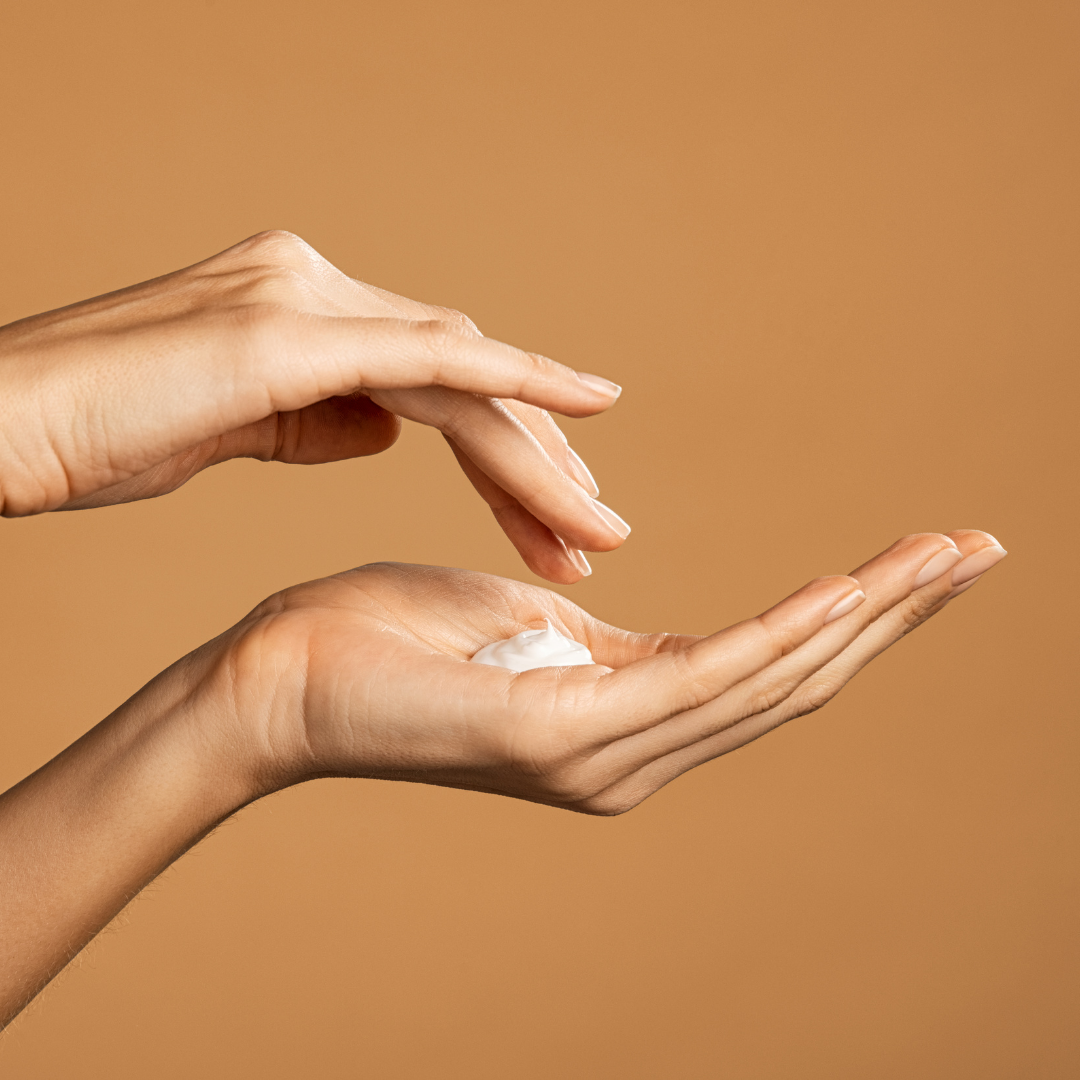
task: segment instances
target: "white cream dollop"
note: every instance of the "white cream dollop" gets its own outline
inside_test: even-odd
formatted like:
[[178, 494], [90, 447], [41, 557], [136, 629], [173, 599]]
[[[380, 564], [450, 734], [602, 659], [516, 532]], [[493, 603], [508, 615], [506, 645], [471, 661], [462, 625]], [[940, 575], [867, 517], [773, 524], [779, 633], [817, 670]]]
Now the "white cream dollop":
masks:
[[510, 638], [492, 643], [482, 648], [471, 658], [471, 662], [500, 667], [516, 672], [546, 667], [581, 666], [595, 664], [587, 647], [557, 632], [548, 619], [546, 629], [524, 631]]

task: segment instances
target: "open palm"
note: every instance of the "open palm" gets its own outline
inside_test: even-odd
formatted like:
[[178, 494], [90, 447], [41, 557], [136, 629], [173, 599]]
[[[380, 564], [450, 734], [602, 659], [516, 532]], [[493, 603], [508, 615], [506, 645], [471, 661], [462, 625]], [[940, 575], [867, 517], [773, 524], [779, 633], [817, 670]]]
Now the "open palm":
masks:
[[[264, 794], [321, 776], [367, 776], [489, 791], [601, 816], [628, 811], [677, 775], [824, 704], [869, 660], [965, 590], [1006, 553], [984, 532], [909, 535], [850, 575], [819, 578], [759, 616], [707, 637], [633, 634], [604, 624], [548, 590], [469, 571], [381, 563], [291, 588], [267, 600], [237, 625], [166, 670], [77, 742], [0, 798], [0, 1024], [16, 1014], [131, 897], [221, 821]], [[547, 621], [590, 648], [598, 665], [510, 672], [468, 661], [480, 647]]]
[[[622, 813], [687, 769], [736, 748], [792, 718], [820, 707], [875, 655], [926, 619], [1004, 553], [991, 536], [966, 531], [908, 536], [848, 576], [819, 578], [760, 616], [708, 637], [632, 633], [603, 624], [558, 594], [514, 581], [461, 570], [398, 564], [375, 564], [288, 590], [266, 601], [228, 636], [237, 715], [257, 728], [257, 745], [271, 748], [264, 763], [275, 787], [325, 775], [374, 776], [490, 791], [596, 814]], [[521, 673], [466, 662], [484, 645], [546, 621], [590, 648], [598, 666], [542, 669]]]

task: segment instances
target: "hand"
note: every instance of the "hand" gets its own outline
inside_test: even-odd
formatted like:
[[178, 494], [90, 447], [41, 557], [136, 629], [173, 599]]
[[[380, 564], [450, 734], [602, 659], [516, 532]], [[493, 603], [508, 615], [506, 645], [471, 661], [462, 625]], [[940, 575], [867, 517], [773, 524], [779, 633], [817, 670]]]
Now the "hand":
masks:
[[436, 427], [446, 436], [462, 466], [532, 570], [550, 580], [570, 584], [591, 571], [580, 549], [608, 551], [620, 546], [630, 527], [596, 499], [596, 483], [545, 410], [582, 418], [605, 410], [619, 395], [616, 385], [482, 336], [470, 320], [456, 311], [420, 304], [350, 279], [291, 233], [263, 233], [194, 266], [154, 280], [0, 328], [0, 513], [9, 516], [97, 506], [165, 495], [208, 466], [236, 457], [313, 464], [378, 453], [396, 441], [401, 416]]
[[[847, 577], [819, 578], [762, 615], [706, 638], [628, 633], [599, 622], [566, 599], [542, 589], [477, 573], [393, 564], [373, 565], [288, 590], [272, 598], [211, 649], [227, 651], [229, 662], [214, 661], [229, 683], [211, 692], [216, 701], [234, 695], [232, 741], [238, 746], [240, 729], [269, 755], [251, 751], [253, 791], [261, 792], [321, 775], [374, 776], [464, 787], [523, 798], [593, 814], [614, 814], [630, 809], [677, 775], [823, 705], [874, 656], [922, 622], [1005, 552], [986, 533], [966, 532], [909, 536]], [[484, 645], [545, 621], [590, 648], [599, 666], [518, 673], [463, 662]]]
[[[609, 627], [550, 591], [466, 571], [388, 564], [370, 566], [287, 590], [264, 603], [236, 627], [178, 662], [70, 748], [0, 798], [0, 1025], [15, 1014], [148, 882], [226, 817], [263, 794], [321, 776], [371, 776], [490, 791], [596, 815], [622, 814], [679, 774], [823, 705], [869, 660], [971, 586], [1005, 551], [985, 532], [909, 536], [847, 577], [820, 577], [760, 616], [705, 638], [635, 634]], [[600, 666], [511, 672], [466, 662], [481, 646], [546, 620], [591, 649]]]

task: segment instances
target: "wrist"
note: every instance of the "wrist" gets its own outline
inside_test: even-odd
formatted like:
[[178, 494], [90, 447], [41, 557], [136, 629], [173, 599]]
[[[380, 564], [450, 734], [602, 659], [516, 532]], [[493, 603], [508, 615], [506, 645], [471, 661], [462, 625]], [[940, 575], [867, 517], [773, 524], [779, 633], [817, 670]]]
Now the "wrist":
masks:
[[259, 735], [257, 702], [244, 702], [235, 675], [229, 648], [216, 648], [216, 640], [183, 658], [146, 685], [105, 723], [117, 725], [117, 740], [127, 741], [127, 756], [144, 755], [142, 767], [154, 771], [173, 788], [173, 799], [192, 827], [211, 827], [247, 804], [276, 789], [274, 770]]
[[221, 737], [228, 729], [199, 690], [187, 658], [156, 678], [99, 725], [0, 798], [0, 1028], [155, 876], [245, 803], [256, 797], [236, 746]]
[[[304, 617], [286, 610], [285, 593], [267, 599], [230, 630], [183, 658], [157, 678], [169, 703], [169, 737], [189, 747], [199, 773], [235, 809], [268, 794], [319, 774], [303, 725], [307, 662], [307, 638], [303, 631]], [[140, 694], [156, 690], [152, 682]]]

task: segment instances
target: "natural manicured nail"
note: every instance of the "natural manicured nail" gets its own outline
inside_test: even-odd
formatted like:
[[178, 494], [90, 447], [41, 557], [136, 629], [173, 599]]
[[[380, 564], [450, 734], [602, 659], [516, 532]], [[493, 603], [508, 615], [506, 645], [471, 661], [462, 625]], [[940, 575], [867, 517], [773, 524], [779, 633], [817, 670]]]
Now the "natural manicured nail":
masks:
[[952, 583], [954, 587], [961, 585], [989, 570], [1007, 554], [1006, 550], [997, 543], [989, 547], [981, 549], [962, 559], [953, 570]]
[[955, 547], [949, 547], [938, 552], [925, 564], [916, 577], [911, 588], [915, 590], [935, 580], [956, 564], [963, 557], [960, 551]]
[[824, 620], [825, 625], [853, 611], [865, 601], [865, 593], [858, 589], [843, 598], [829, 611]]
[[599, 494], [599, 489], [591, 473], [579, 455], [571, 448], [567, 446], [567, 452], [570, 471], [574, 478], [579, 484], [593, 498]]
[[621, 394], [622, 388], [618, 385], [602, 377], [593, 374], [577, 372], [578, 378], [592, 389], [614, 400]]
[[601, 519], [623, 540], [631, 533], [631, 527], [611, 509], [593, 498], [593, 505]]
[[569, 545], [565, 545], [569, 557], [579, 571], [586, 577], [591, 575], [592, 569], [582, 551]]

